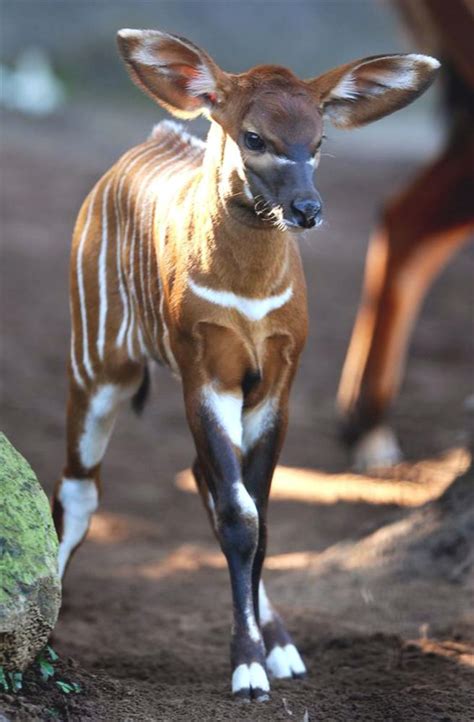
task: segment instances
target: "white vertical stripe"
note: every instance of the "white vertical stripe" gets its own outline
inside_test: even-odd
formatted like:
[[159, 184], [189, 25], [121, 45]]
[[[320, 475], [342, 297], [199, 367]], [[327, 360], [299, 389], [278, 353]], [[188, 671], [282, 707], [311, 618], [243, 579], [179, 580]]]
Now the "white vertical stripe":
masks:
[[[155, 318], [150, 298], [145, 288], [146, 281], [148, 281], [148, 292], [150, 281], [149, 277], [150, 273], [150, 257], [153, 233], [152, 225], [153, 211], [153, 199], [149, 194], [143, 203], [143, 208], [140, 219], [139, 226], [140, 250], [140, 286], [143, 308], [142, 307], [146, 328], [150, 330], [152, 321], [154, 324]], [[147, 256], [147, 271], [145, 272], [144, 252]]]
[[160, 282], [160, 297], [159, 312], [162, 329], [162, 342], [165, 356], [165, 360], [169, 366], [170, 366], [174, 373], [178, 374], [179, 372], [176, 361], [172, 352], [169, 336], [169, 330], [165, 319], [164, 306], [164, 291], [161, 282], [161, 277], [159, 272]]
[[[84, 388], [84, 382], [78, 368], [75, 352], [75, 336], [73, 328], [71, 331], [71, 342], [70, 355], [72, 372], [76, 382], [81, 388]], [[71, 310], [71, 321], [72, 319], [72, 308]]]
[[[119, 289], [123, 311], [123, 316], [121, 325], [116, 340], [116, 347], [122, 346], [124, 336], [128, 325], [128, 318], [129, 314], [127, 293], [123, 279], [121, 257], [122, 248], [121, 227], [122, 222], [121, 203], [121, 194], [124, 182], [133, 166], [152, 151], [155, 153], [165, 144], [162, 142], [154, 145], [151, 149], [148, 146], [140, 151], [126, 167], [121, 170], [121, 177], [117, 189], [115, 198], [116, 210], [116, 247], [117, 275], [119, 282]], [[129, 203], [129, 197], [127, 197], [126, 203], [127, 207]]]
[[[134, 315], [133, 298], [128, 298], [130, 304], [124, 317], [116, 340], [116, 345], [119, 346], [123, 344], [127, 330], [134, 327]], [[152, 164], [157, 164], [162, 160], [157, 157], [157, 152], [161, 147], [169, 142], [167, 139], [152, 148], [148, 148], [146, 152], [132, 163], [126, 171], [128, 176], [132, 167], [138, 160], [142, 160], [147, 156], [149, 152], [152, 152], [152, 156], [139, 171], [140, 174]], [[126, 250], [129, 233], [131, 214], [131, 202], [132, 192], [136, 178], [132, 178], [129, 188], [125, 204], [125, 218], [126, 222], [124, 236], [124, 255]], [[173, 143], [169, 148], [165, 150], [162, 156], [166, 156], [175, 149], [176, 143]], [[131, 337], [129, 337], [127, 345], [129, 354], [133, 359], [133, 350], [130, 343]], [[122, 179], [125, 180], [125, 173]]]
[[140, 351], [143, 356], [148, 356], [148, 352], [145, 344], [142, 330], [140, 326], [138, 326], [137, 331], [137, 335], [139, 346]]
[[[154, 190], [155, 178], [150, 178], [147, 194], [142, 204], [142, 212], [139, 224], [140, 256], [140, 285], [143, 301], [143, 311], [145, 315], [152, 318], [154, 339], [156, 339], [158, 334], [157, 323], [158, 321], [153, 302], [151, 287], [151, 261], [152, 253], [154, 248], [153, 243], [153, 226], [154, 212], [156, 205], [156, 194]], [[203, 152], [196, 153], [196, 148], [188, 145], [186, 152], [190, 153], [190, 157], [184, 159], [187, 164], [194, 161]], [[169, 174], [164, 174], [166, 178], [170, 177], [176, 172], [176, 168], [172, 167]], [[156, 179], [157, 184], [161, 184], [163, 179], [160, 174]], [[199, 168], [196, 167], [186, 170], [194, 172]], [[146, 270], [145, 272], [144, 253], [146, 251]], [[175, 163], [182, 154], [174, 157]], [[159, 173], [161, 174], [164, 166], [160, 166]], [[147, 285], [147, 292], [145, 295], [145, 282]], [[175, 126], [181, 131], [180, 125]], [[163, 192], [160, 186], [160, 195]], [[146, 221], [146, 230], [143, 228]], [[183, 138], [183, 136], [180, 131], [180, 137]], [[144, 250], [145, 242], [147, 248]], [[179, 132], [175, 130], [172, 132]]]
[[77, 275], [79, 294], [81, 315], [83, 344], [83, 363], [89, 377], [93, 379], [93, 371], [90, 358], [88, 340], [87, 314], [83, 273], [83, 258], [84, 246], [91, 220], [94, 203], [98, 188], [97, 184], [90, 197], [89, 205], [85, 222], [78, 249], [76, 269]]
[[[153, 343], [156, 348], [158, 336], [158, 314], [154, 304], [154, 296], [152, 292], [153, 285], [152, 284], [152, 278], [153, 258], [156, 253], [154, 243], [154, 226], [155, 204], [152, 203], [149, 221], [149, 239], [148, 246], [147, 269], [148, 291], [148, 296], [153, 318]], [[159, 274], [158, 264], [156, 264], [157, 273]]]
[[[121, 248], [120, 227], [121, 221], [119, 213], [119, 202], [116, 194], [115, 203], [115, 214], [116, 236], [116, 269], [119, 288], [119, 292], [121, 300], [123, 313], [122, 314], [122, 321], [121, 326], [125, 323], [128, 318], [128, 305], [127, 296], [124, 283], [122, 276], [121, 259]], [[118, 335], [116, 341], [116, 346], [119, 346]]]
[[[136, 214], [138, 213], [139, 199], [148, 176], [141, 180], [136, 196], [135, 206], [132, 210], [128, 204], [126, 229], [125, 236], [125, 242], [126, 244], [129, 236], [129, 229], [131, 226], [129, 255], [128, 262], [128, 283], [130, 290], [130, 314], [129, 323], [127, 331], [127, 348], [130, 358], [134, 359], [133, 342], [133, 333], [135, 329], [135, 307], [136, 299], [134, 265], [134, 256], [136, 233]], [[152, 166], [151, 176], [157, 172], [157, 158], [154, 156], [137, 171], [141, 174]], [[130, 185], [129, 194], [129, 201], [132, 188], [137, 181], [135, 177]]]
[[[126, 240], [128, 237], [128, 226], [131, 225], [130, 246], [129, 255], [128, 274], [131, 298], [131, 316], [127, 334], [127, 349], [130, 357], [134, 359], [133, 348], [133, 333], [135, 329], [134, 316], [135, 318], [135, 309], [134, 304], [137, 300], [135, 284], [134, 261], [134, 256], [136, 241], [136, 222], [139, 211], [141, 198], [147, 187], [149, 181], [154, 175], [160, 171], [163, 166], [157, 164], [157, 159], [154, 157], [140, 169], [141, 175], [144, 171], [148, 171], [151, 165], [151, 171], [146, 174], [142, 178], [137, 191], [134, 212], [128, 214]], [[165, 151], [164, 155], [167, 156], [174, 146], [169, 151]], [[132, 216], [132, 223], [129, 222]]]
[[[120, 210], [120, 219], [118, 228], [117, 243], [117, 257], [118, 271], [120, 279], [120, 289], [124, 311], [121, 325], [116, 340], [116, 347], [122, 346], [132, 311], [127, 292], [122, 276], [122, 235], [121, 231], [122, 225], [122, 212], [120, 194], [125, 180], [133, 167], [138, 161], [142, 161], [150, 152], [151, 148], [148, 148], [132, 161], [128, 167], [124, 169], [117, 191], [116, 200], [117, 206]], [[131, 188], [130, 186], [128, 192], [125, 202], [125, 231], [123, 235], [124, 245], [126, 246], [129, 223], [129, 211]], [[157, 151], [156, 147], [151, 150]]]
[[[167, 179], [177, 172], [177, 165], [181, 158], [185, 158], [179, 165], [189, 162], [190, 158], [188, 156], [190, 148], [186, 145], [181, 152], [170, 158], [165, 163], [161, 163], [159, 167], [153, 167], [141, 181], [137, 194], [136, 206], [134, 210], [132, 234], [131, 239], [129, 261], [131, 293], [136, 301], [136, 294], [134, 264], [135, 248], [137, 232], [136, 223], [136, 217], [143, 197], [149, 189], [155, 175], [157, 184], [161, 184], [165, 178]], [[133, 357], [133, 351], [132, 347], [134, 326], [130, 323], [127, 336], [127, 347], [129, 355]], [[171, 150], [176, 149], [174, 144], [170, 150], [163, 155], [168, 156]], [[151, 163], [147, 163], [142, 170], [148, 169]], [[170, 167], [167, 173], [163, 174], [163, 170]], [[197, 154], [193, 152], [192, 157]]]
[[[179, 375], [179, 369], [175, 359], [171, 348], [169, 330], [166, 322], [164, 308], [165, 297], [160, 269], [158, 266], [158, 279], [160, 299], [159, 312], [162, 329], [162, 341], [163, 347], [166, 357], [166, 361], [176, 375]], [[163, 258], [165, 242], [169, 216], [172, 209], [170, 205], [170, 199], [168, 196], [168, 205], [165, 216], [164, 210], [160, 210], [159, 244], [158, 253], [159, 261]], [[188, 163], [196, 159], [202, 153], [201, 149], [193, 150], [192, 155], [184, 161]], [[173, 174], [177, 172], [177, 168], [174, 168], [165, 176], [170, 178]], [[190, 171], [195, 172], [196, 168], [191, 168]], [[168, 186], [166, 191], [170, 192], [170, 187]], [[165, 200], [162, 197], [161, 204]], [[159, 178], [160, 183], [163, 178]], [[185, 152], [189, 151], [188, 147]], [[178, 158], [185, 153], [182, 153]]]
[[108, 308], [107, 287], [107, 264], [108, 232], [108, 213], [107, 204], [112, 180], [110, 180], [103, 194], [102, 213], [102, 240], [98, 268], [98, 281], [100, 305], [99, 308], [99, 325], [97, 341], [97, 346], [99, 358], [104, 359], [105, 332], [107, 312]]

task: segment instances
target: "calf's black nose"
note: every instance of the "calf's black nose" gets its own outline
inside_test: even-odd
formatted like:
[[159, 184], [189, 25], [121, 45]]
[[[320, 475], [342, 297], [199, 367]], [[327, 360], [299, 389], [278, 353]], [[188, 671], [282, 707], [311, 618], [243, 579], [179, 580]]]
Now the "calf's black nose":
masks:
[[291, 205], [295, 220], [300, 227], [307, 228], [311, 228], [315, 226], [319, 217], [321, 216], [322, 204], [320, 200], [312, 198], [313, 199], [300, 199], [293, 201]]

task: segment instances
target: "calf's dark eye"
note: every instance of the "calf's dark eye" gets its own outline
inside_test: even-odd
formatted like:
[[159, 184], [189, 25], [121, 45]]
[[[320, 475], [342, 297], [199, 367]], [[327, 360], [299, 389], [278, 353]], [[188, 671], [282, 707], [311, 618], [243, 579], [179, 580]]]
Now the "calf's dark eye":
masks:
[[246, 131], [244, 135], [244, 142], [247, 148], [253, 151], [263, 151], [265, 148], [265, 143], [261, 137], [256, 133], [250, 131]]

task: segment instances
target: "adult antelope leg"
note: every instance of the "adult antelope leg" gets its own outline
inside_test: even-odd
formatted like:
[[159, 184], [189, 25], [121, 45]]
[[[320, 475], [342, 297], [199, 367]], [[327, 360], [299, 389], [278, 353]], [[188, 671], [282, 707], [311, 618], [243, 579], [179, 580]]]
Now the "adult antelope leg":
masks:
[[419, 176], [404, 193], [386, 208], [381, 226], [372, 236], [367, 257], [363, 295], [343, 369], [338, 395], [338, 404], [342, 415], [345, 438], [350, 442], [358, 441], [354, 462], [361, 468], [396, 461], [399, 454], [395, 439], [388, 430], [382, 431], [380, 426], [389, 405], [398, 391], [410, 333], [426, 290], [454, 252], [467, 240], [474, 225], [472, 202], [474, 155], [474, 140], [465, 137], [450, 144], [442, 156]]
[[71, 380], [67, 412], [67, 461], [62, 476], [56, 485], [53, 498], [53, 518], [60, 542], [58, 560], [60, 576], [62, 577], [72, 554], [85, 538], [93, 512], [97, 509], [100, 490], [100, 469], [119, 409], [124, 402], [132, 397], [139, 387], [143, 374], [143, 368], [138, 364], [128, 363], [121, 371], [108, 378], [102, 372], [99, 376], [100, 382], [88, 387], [80, 387], [73, 377]]

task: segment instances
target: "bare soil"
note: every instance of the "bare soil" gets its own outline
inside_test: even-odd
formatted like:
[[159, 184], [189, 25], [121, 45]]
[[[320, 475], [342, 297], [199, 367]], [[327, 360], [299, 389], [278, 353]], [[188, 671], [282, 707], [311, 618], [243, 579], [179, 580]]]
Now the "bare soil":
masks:
[[[185, 423], [179, 386], [162, 370], [155, 375], [153, 398], [141, 420], [127, 410], [119, 421], [103, 470], [103, 501], [85, 545], [76, 555], [65, 584], [63, 609], [52, 642], [61, 658], [56, 678], [81, 684], [81, 693], [64, 695], [53, 682], [42, 683], [34, 669], [25, 674], [24, 688], [18, 695], [0, 695], [0, 720], [188, 720], [453, 721], [468, 722], [473, 716], [472, 517], [467, 496], [460, 515], [437, 506], [417, 507], [440, 495], [469, 464], [462, 404], [472, 384], [472, 249], [463, 250], [431, 290], [416, 331], [404, 386], [392, 418], [409, 461], [371, 476], [349, 474], [349, 459], [338, 441], [333, 400], [358, 298], [368, 232], [383, 197], [407, 179], [423, 160], [419, 157], [383, 154], [383, 148], [358, 149], [356, 139], [347, 156], [335, 141], [327, 149], [339, 157], [323, 159], [320, 187], [328, 208], [325, 229], [301, 241], [309, 292], [311, 333], [293, 394], [291, 425], [271, 503], [270, 542], [266, 576], [268, 592], [286, 619], [310, 671], [307, 680], [275, 683], [269, 704], [240, 706], [230, 699], [228, 654], [230, 605], [227, 571], [186, 473], [176, 477], [193, 459], [192, 443]], [[107, 135], [107, 120], [93, 112], [77, 117], [71, 110], [53, 121], [34, 123], [8, 115], [3, 126], [1, 304], [2, 428], [32, 465], [49, 494], [63, 463], [65, 375], [68, 334], [67, 273], [70, 234], [77, 209], [94, 180], [121, 151], [147, 133], [129, 122]]]

